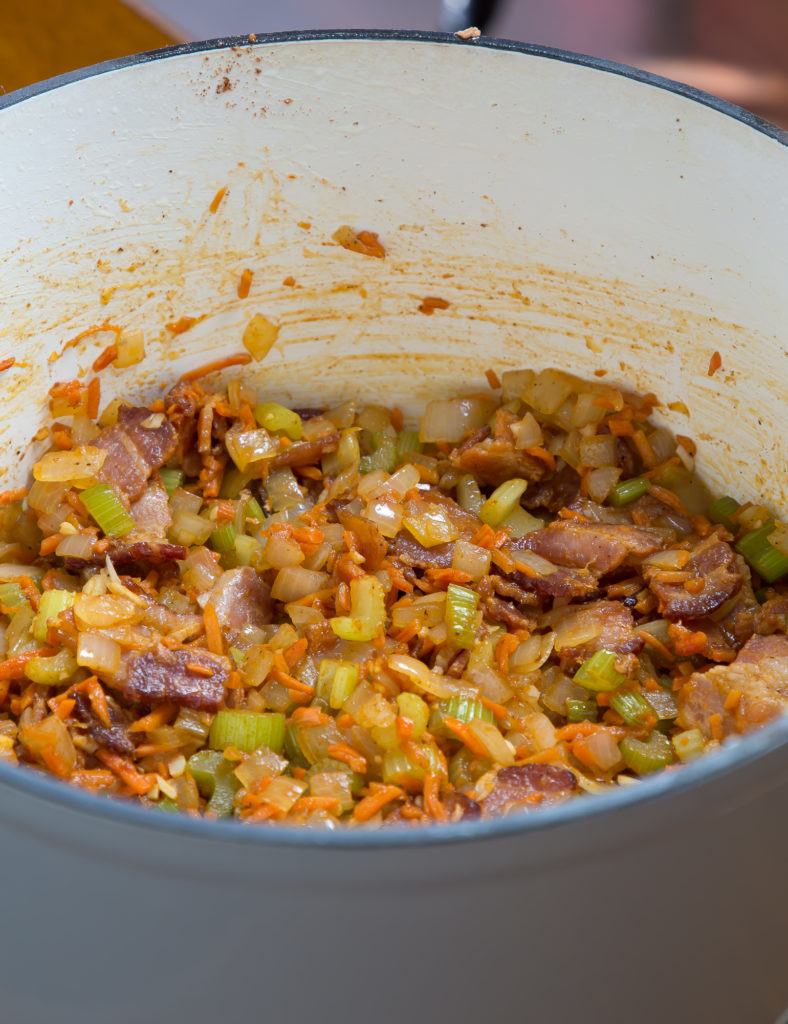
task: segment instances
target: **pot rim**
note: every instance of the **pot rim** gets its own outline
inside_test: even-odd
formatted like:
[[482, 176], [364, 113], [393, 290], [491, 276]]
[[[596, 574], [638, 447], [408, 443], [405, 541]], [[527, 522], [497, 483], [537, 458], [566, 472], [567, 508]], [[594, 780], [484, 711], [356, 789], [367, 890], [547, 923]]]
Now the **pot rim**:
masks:
[[[0, 784], [76, 812], [141, 828], [214, 841], [311, 848], [350, 848], [358, 850], [468, 842], [545, 831], [584, 822], [586, 818], [625, 813], [633, 805], [653, 804], [719, 782], [749, 766], [754, 767], [788, 745], [788, 715], [759, 732], [737, 739], [713, 754], [632, 786], [542, 809], [537, 814], [520, 814], [483, 821], [410, 829], [373, 831], [342, 829], [330, 833], [284, 826], [272, 828], [244, 828], [237, 822], [196, 820], [183, 815], [160, 814], [120, 799], [104, 799], [69, 787], [36, 771], [0, 764]], [[482, 37], [469, 40], [438, 32], [348, 29], [299, 31], [227, 37], [185, 43], [113, 59], [59, 75], [0, 96], [0, 112], [45, 93], [85, 79], [152, 62], [207, 51], [310, 42], [377, 41], [467, 46], [515, 53], [577, 65], [626, 78], [673, 93], [717, 111], [788, 147], [788, 132], [737, 105], [686, 84], [620, 63], [556, 48], [510, 40]]]

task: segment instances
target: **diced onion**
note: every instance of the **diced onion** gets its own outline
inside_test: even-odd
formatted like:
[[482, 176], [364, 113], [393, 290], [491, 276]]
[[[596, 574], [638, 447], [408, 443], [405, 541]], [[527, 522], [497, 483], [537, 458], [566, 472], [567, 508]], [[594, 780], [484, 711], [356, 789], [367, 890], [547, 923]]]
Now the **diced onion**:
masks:
[[329, 579], [328, 574], [309, 570], [298, 566], [290, 566], [280, 570], [272, 586], [271, 595], [274, 599], [287, 603], [298, 600], [323, 588]]
[[87, 533], [78, 533], [64, 536], [57, 546], [56, 553], [58, 557], [65, 558], [69, 558], [82, 559], [86, 560], [91, 558], [96, 540], [94, 535]]
[[277, 569], [300, 565], [304, 560], [303, 552], [297, 543], [280, 534], [271, 534], [268, 538], [264, 551], [266, 560], [272, 568]]
[[468, 573], [473, 581], [477, 581], [489, 573], [491, 558], [491, 552], [460, 537], [455, 544], [452, 562], [452, 568], [459, 571]]
[[481, 719], [475, 719], [466, 726], [471, 730], [485, 749], [492, 760], [503, 766], [509, 766], [514, 763], [515, 755], [515, 750], [512, 744], [505, 739], [496, 726]]
[[45, 454], [33, 467], [33, 474], [36, 481], [45, 482], [82, 482], [88, 480], [92, 483], [95, 476], [100, 470], [107, 456], [107, 450], [87, 445], [64, 451], [52, 451]]
[[74, 598], [73, 609], [74, 617], [79, 627], [85, 629], [100, 629], [117, 625], [128, 622], [134, 618], [138, 611], [133, 602], [124, 597], [114, 595], [94, 596], [79, 594]]
[[308, 782], [280, 775], [271, 782], [264, 792], [264, 800], [279, 808], [282, 812], [287, 813], [295, 802], [308, 787]]
[[555, 638], [555, 634], [551, 632], [545, 635], [534, 634], [523, 640], [511, 655], [509, 661], [510, 672], [524, 675], [534, 671], [547, 661], [553, 649]]
[[581, 438], [579, 444], [579, 455], [581, 463], [587, 467], [593, 468], [612, 467], [616, 465], [617, 459], [617, 437], [609, 435], [596, 435]]
[[144, 334], [141, 328], [137, 328], [122, 331], [119, 335], [116, 342], [117, 348], [117, 354], [112, 364], [118, 368], [125, 368], [137, 364], [143, 360], [145, 356]]
[[526, 412], [525, 416], [519, 421], [512, 424], [510, 428], [515, 438], [515, 445], [518, 450], [541, 445], [543, 441], [543, 435], [542, 430], [538, 422], [531, 412]]
[[430, 670], [424, 663], [407, 655], [395, 654], [388, 657], [388, 665], [389, 669], [405, 677], [412, 683], [424, 691], [440, 698], [448, 698], [458, 693], [458, 687]]
[[258, 313], [250, 319], [244, 331], [242, 338], [243, 345], [257, 362], [261, 361], [267, 354], [275, 343], [277, 338], [279, 327], [263, 315]]
[[621, 469], [615, 466], [608, 466], [591, 470], [585, 477], [585, 482], [589, 497], [594, 501], [600, 503], [604, 502], [611, 490], [617, 483], [621, 474]]
[[253, 463], [273, 457], [279, 451], [279, 447], [268, 431], [263, 428], [252, 430], [239, 430], [232, 428], [225, 434], [225, 443], [228, 453], [238, 468], [243, 471]]
[[419, 438], [422, 442], [446, 442], [457, 443], [468, 432], [483, 426], [487, 423], [495, 411], [496, 403], [493, 399], [485, 396], [435, 400], [428, 403], [420, 425]]
[[95, 633], [80, 632], [78, 636], [77, 659], [77, 664], [87, 668], [96, 673], [102, 673], [113, 675], [118, 672], [120, 665], [121, 648], [119, 644], [103, 635]]

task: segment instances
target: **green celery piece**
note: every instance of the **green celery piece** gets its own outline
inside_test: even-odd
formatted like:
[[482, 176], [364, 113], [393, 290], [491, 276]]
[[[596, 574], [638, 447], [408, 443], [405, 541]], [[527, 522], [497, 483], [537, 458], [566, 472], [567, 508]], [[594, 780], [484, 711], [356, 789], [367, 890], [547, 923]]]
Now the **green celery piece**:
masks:
[[184, 470], [173, 468], [160, 468], [159, 473], [160, 477], [169, 497], [171, 497], [175, 489], [181, 486], [185, 478]]
[[18, 607], [25, 603], [26, 601], [19, 584], [15, 582], [5, 582], [0, 585], [0, 603], [8, 608], [13, 608]]
[[429, 705], [419, 696], [403, 690], [396, 698], [399, 711], [399, 715], [413, 723], [414, 727], [412, 739], [419, 739], [427, 728], [430, 711]]
[[479, 515], [483, 522], [494, 528], [499, 527], [504, 520], [519, 506], [521, 498], [527, 487], [527, 480], [520, 478], [512, 478], [499, 485], [481, 507]]
[[232, 555], [234, 566], [250, 566], [255, 564], [255, 558], [262, 546], [256, 538], [243, 534], [238, 534], [235, 538]]
[[285, 732], [285, 716], [280, 713], [266, 713], [253, 711], [246, 709], [222, 709], [214, 716], [209, 735], [209, 746], [214, 750], [222, 750], [231, 745], [242, 751], [250, 753], [264, 746], [280, 754], [284, 746]]
[[187, 767], [199, 788], [210, 796], [206, 810], [218, 817], [225, 817], [232, 814], [235, 794], [241, 784], [235, 775], [232, 763], [226, 760], [220, 751], [210, 750], [202, 750], [191, 756], [187, 762]]
[[27, 678], [37, 684], [50, 686], [60, 684], [67, 681], [76, 671], [78, 667], [76, 660], [68, 649], [63, 648], [56, 655], [48, 657], [36, 657], [29, 660], [24, 667], [24, 672]]
[[74, 601], [75, 594], [69, 591], [53, 589], [42, 592], [37, 614], [33, 624], [32, 630], [35, 640], [42, 645], [46, 643], [48, 624], [49, 620], [56, 617], [62, 612], [71, 607]]
[[352, 663], [343, 663], [337, 668], [332, 681], [329, 698], [329, 706], [335, 710], [339, 710], [343, 707], [344, 703], [354, 691], [359, 681], [359, 665]]
[[766, 583], [772, 583], [788, 572], [788, 558], [771, 545], [768, 538], [775, 528], [773, 523], [768, 523], [759, 529], [745, 534], [735, 545], [736, 550], [742, 555], [754, 571], [758, 573]]
[[299, 734], [300, 730], [299, 726], [292, 723], [288, 723], [285, 730], [284, 747], [284, 754], [288, 758], [292, 765], [308, 769], [310, 764], [301, 748], [299, 740]]
[[134, 529], [135, 523], [123, 505], [114, 489], [107, 483], [98, 483], [88, 488], [80, 493], [80, 499], [88, 511], [105, 535], [115, 537], [123, 537]]
[[708, 517], [711, 521], [724, 526], [730, 532], [735, 534], [737, 530], [730, 517], [739, 509], [740, 505], [736, 500], [729, 496], [721, 496], [711, 503], [708, 510]]
[[423, 449], [423, 444], [419, 439], [419, 435], [418, 431], [404, 429], [399, 432], [396, 445], [397, 457], [398, 464], [406, 460], [406, 456], [412, 452], [420, 453]]
[[478, 699], [459, 695], [432, 705], [428, 725], [430, 732], [442, 736], [449, 736], [453, 735], [443, 722], [446, 717], [453, 718], [466, 724], [478, 719], [494, 724], [494, 717], [491, 711]]
[[[385, 784], [402, 785], [406, 788], [420, 788], [419, 784], [423, 781], [428, 772], [400, 749], [387, 750], [383, 757], [382, 778]], [[430, 762], [430, 771], [440, 775], [442, 769], [434, 750], [433, 746], [422, 746], [421, 751]]]
[[477, 611], [479, 603], [479, 595], [474, 591], [456, 584], [450, 584], [447, 588], [446, 610], [445, 616], [450, 638], [461, 647], [469, 650], [473, 647], [475, 642]]
[[655, 710], [645, 697], [639, 693], [632, 691], [618, 690], [610, 699], [610, 705], [628, 725], [647, 728], [656, 724], [657, 716]]
[[167, 813], [179, 813], [180, 809], [175, 801], [168, 797], [164, 797], [154, 805], [155, 809]]
[[253, 412], [258, 425], [272, 432], [283, 433], [293, 441], [300, 441], [303, 435], [303, 425], [301, 417], [295, 412], [276, 402], [265, 402], [256, 406]]
[[481, 512], [484, 503], [484, 499], [477, 482], [473, 476], [469, 474], [462, 477], [459, 481], [457, 487], [457, 500], [461, 507], [468, 511], [472, 512], [478, 516]]
[[597, 718], [598, 709], [595, 700], [583, 700], [571, 698], [567, 698], [566, 702], [567, 714], [567, 719], [569, 723], [577, 723], [585, 720], [595, 722]]
[[616, 484], [609, 493], [607, 499], [608, 503], [614, 506], [619, 507], [630, 503], [646, 494], [650, 487], [650, 483], [647, 478], [640, 476], [627, 479]]
[[615, 690], [626, 681], [626, 676], [618, 672], [614, 667], [616, 656], [614, 652], [600, 650], [584, 661], [575, 673], [574, 682], [589, 690], [596, 692], [606, 692]]
[[354, 771], [345, 763], [330, 757], [326, 757], [319, 760], [308, 768], [304, 777], [306, 782], [315, 774], [323, 772], [344, 772], [350, 776], [351, 793], [359, 794], [366, 784], [364, 776]]
[[245, 511], [245, 517], [248, 519], [253, 519], [259, 523], [263, 523], [266, 517], [264, 512], [259, 503], [253, 496], [247, 500]]
[[675, 757], [673, 745], [666, 735], [655, 729], [646, 741], [639, 740], [632, 736], [627, 736], [620, 741], [619, 748], [623, 759], [628, 767], [639, 774], [646, 774], [663, 769], [674, 761]]
[[211, 532], [210, 538], [213, 549], [221, 554], [225, 554], [235, 549], [236, 532], [232, 523], [227, 523]]
[[366, 473], [376, 470], [383, 470], [390, 473], [395, 469], [398, 460], [396, 435], [387, 431], [378, 431], [372, 434], [371, 444], [372, 453], [361, 458], [359, 466], [361, 472]]

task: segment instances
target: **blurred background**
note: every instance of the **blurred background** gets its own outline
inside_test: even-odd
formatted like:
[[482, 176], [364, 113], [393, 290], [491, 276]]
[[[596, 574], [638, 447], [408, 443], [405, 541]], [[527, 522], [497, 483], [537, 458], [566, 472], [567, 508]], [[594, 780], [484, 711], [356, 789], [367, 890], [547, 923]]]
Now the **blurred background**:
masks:
[[629, 63], [680, 80], [728, 99], [788, 128], [788, 5], [786, 0], [627, 0], [286, 0], [56, 0], [0, 0], [0, 92], [8, 92], [44, 78], [103, 60], [179, 42], [223, 36], [305, 29], [366, 28], [449, 30], [476, 24], [487, 35], [546, 45]]

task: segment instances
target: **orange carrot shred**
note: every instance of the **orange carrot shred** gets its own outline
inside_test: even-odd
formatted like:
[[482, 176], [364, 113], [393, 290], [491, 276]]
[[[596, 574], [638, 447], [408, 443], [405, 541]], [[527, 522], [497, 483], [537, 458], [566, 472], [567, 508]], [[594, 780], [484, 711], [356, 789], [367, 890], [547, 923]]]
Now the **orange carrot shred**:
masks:
[[708, 369], [708, 376], [713, 376], [715, 372], [721, 368], [722, 364], [722, 359], [720, 354], [718, 351], [714, 351], [710, 359]]
[[464, 744], [474, 755], [481, 757], [488, 757], [487, 750], [468, 725], [450, 716], [443, 716], [444, 723]]
[[128, 788], [138, 795], [143, 795], [152, 789], [153, 780], [139, 773], [136, 767], [131, 761], [104, 747], [99, 747], [95, 756], [100, 760], [123, 781]]
[[15, 365], [15, 357], [8, 357], [0, 361], [0, 372], [4, 371], [10, 368]]
[[98, 373], [112, 363], [118, 357], [118, 344], [112, 343], [97, 356], [92, 365], [92, 369], [94, 373]]
[[224, 654], [224, 645], [221, 630], [215, 608], [213, 604], [209, 602], [205, 605], [203, 613], [207, 649], [212, 653], [220, 656]]
[[10, 504], [24, 499], [28, 493], [26, 487], [21, 487], [19, 488], [11, 489], [0, 492], [0, 505]]
[[137, 720], [129, 727], [131, 732], [145, 732], [157, 729], [169, 723], [175, 715], [177, 708], [174, 704], [162, 704], [145, 716]]
[[709, 715], [708, 723], [713, 738], [719, 742], [723, 741], [724, 735], [724, 731], [722, 717], [719, 713]]
[[352, 816], [355, 821], [364, 822], [370, 819], [380, 810], [389, 803], [405, 796], [404, 792], [400, 787], [392, 785], [384, 785], [376, 783], [370, 783], [370, 793], [359, 801], [354, 808]]
[[248, 297], [254, 272], [250, 268], [245, 268], [242, 272], [237, 289], [238, 298], [242, 299]]
[[729, 711], [735, 710], [738, 706], [742, 697], [742, 691], [737, 688], [732, 688], [729, 692], [724, 703], [724, 710]]
[[239, 365], [245, 365], [249, 363], [252, 357], [249, 353], [237, 353], [218, 360], [213, 361], [186, 373], [182, 375], [181, 381], [195, 381], [205, 376], [229, 367]]
[[329, 756], [349, 765], [353, 770], [362, 774], [366, 773], [367, 767], [366, 758], [352, 747], [345, 743], [338, 742], [328, 744], [327, 749]]
[[101, 388], [100, 379], [94, 376], [89, 383], [87, 388], [86, 415], [91, 419], [96, 419], [99, 413]]

